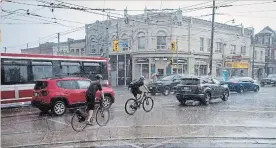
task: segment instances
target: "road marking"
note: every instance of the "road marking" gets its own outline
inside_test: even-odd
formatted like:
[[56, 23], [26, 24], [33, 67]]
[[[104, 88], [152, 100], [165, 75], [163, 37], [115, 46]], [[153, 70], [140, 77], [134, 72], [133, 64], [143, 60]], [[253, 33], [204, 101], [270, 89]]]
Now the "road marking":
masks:
[[122, 141], [121, 143], [126, 144], [124, 145], [129, 145], [136, 148], [143, 148], [137, 145], [126, 142]]
[[174, 141], [176, 139], [169, 139], [171, 140], [167, 140], [157, 144], [155, 144], [147, 148], [152, 148], [156, 147], [161, 146], [170, 142]]
[[[143, 125], [123, 126], [109, 125], [101, 127], [100, 126], [98, 127], [88, 127], [88, 129], [95, 129], [104, 128], [102, 129], [107, 128], [107, 129], [110, 128], [135, 128], [152, 127], [157, 127], [155, 128], [164, 127], [173, 127], [190, 126], [207, 126], [212, 127], [210, 126], [225, 127], [235, 127], [252, 128], [274, 128], [272, 129], [276, 128], [276, 123], [275, 126], [267, 126], [251, 125], [232, 125], [234, 124], [229, 125], [213, 124], [169, 124], [167, 125]], [[198, 131], [191, 132], [192, 134], [200, 131], [201, 130], [196, 130]]]
[[68, 124], [60, 121], [51, 119], [47, 119], [47, 120], [57, 123], [62, 124], [68, 126], [72, 126]]

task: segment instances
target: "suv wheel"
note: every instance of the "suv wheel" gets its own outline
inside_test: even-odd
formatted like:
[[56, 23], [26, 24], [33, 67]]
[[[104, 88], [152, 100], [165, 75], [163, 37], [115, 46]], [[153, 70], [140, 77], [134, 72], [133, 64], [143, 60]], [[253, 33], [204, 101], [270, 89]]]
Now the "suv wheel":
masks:
[[59, 116], [63, 115], [66, 111], [66, 105], [64, 101], [58, 100], [59, 101], [55, 101], [53, 104], [52, 111], [55, 115]]
[[163, 95], [168, 96], [170, 93], [170, 87], [166, 86], [165, 86], [163, 90]]
[[223, 101], [227, 101], [229, 96], [229, 91], [227, 90], [226, 89], [223, 93], [222, 101], [223, 99]]
[[211, 94], [209, 92], [205, 93], [204, 101], [203, 99], [202, 101], [203, 105], [209, 105], [210, 104]]
[[181, 105], [186, 106], [186, 100], [181, 100], [179, 101]]
[[260, 88], [258, 87], [260, 86], [256, 86], [254, 90], [254, 92], [258, 92]]
[[240, 88], [238, 91], [238, 93], [244, 93], [244, 89], [245, 88], [241, 87]]

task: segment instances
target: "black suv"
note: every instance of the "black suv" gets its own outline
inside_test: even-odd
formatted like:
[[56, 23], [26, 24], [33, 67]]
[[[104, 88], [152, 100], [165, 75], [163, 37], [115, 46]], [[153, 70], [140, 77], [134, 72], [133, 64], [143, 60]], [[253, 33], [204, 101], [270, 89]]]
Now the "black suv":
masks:
[[166, 96], [167, 96], [173, 91], [173, 87], [180, 83], [181, 79], [182, 77], [183, 79], [183, 75], [177, 74], [173, 74], [175, 75], [170, 75], [162, 77], [155, 82], [150, 83], [148, 86], [149, 89], [152, 95], [155, 95], [157, 93], [161, 93]]
[[203, 104], [205, 105], [209, 105], [211, 99], [217, 98], [221, 98], [223, 101], [227, 101], [230, 93], [229, 92], [228, 86], [225, 84], [219, 83], [221, 82], [215, 79], [200, 77], [191, 77], [189, 78], [183, 78], [180, 83], [175, 87], [176, 91], [176, 97], [179, 102], [183, 105], [185, 105], [186, 100], [192, 100], [199, 101]]
[[268, 76], [269, 77], [261, 79], [260, 83], [262, 85], [260, 86], [271, 85], [276, 86], [276, 74], [272, 74], [268, 75]]

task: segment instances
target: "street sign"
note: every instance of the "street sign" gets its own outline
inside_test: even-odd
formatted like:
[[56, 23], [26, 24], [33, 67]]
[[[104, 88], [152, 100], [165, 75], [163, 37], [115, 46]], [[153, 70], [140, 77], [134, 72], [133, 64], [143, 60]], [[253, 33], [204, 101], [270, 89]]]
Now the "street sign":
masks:
[[120, 47], [128, 47], [128, 42], [126, 41], [120, 41], [119, 44]]

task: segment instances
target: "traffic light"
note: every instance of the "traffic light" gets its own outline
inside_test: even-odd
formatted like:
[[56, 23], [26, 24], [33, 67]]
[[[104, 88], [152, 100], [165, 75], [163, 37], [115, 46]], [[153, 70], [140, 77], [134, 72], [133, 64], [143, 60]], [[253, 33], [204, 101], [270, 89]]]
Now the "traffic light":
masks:
[[118, 51], [119, 49], [118, 44], [118, 40], [113, 40], [113, 51]]
[[170, 65], [173, 65], [173, 59], [170, 59]]
[[171, 43], [171, 49], [174, 53], [176, 50], [176, 42], [175, 41]]

